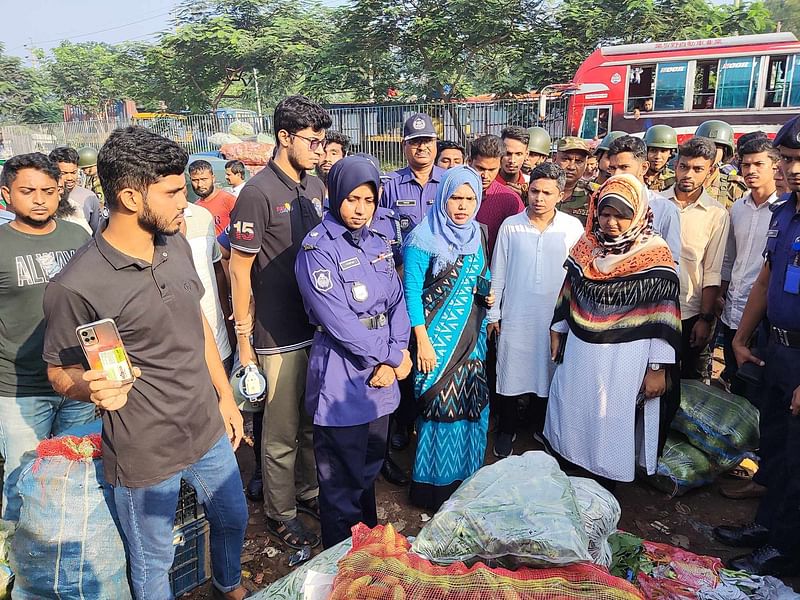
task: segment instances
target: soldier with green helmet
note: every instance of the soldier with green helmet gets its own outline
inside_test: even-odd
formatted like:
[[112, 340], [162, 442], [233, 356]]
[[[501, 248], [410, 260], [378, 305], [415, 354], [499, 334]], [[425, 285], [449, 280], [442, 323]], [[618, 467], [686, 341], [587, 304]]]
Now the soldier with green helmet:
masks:
[[647, 158], [649, 167], [644, 179], [645, 183], [649, 189], [658, 192], [668, 189], [675, 184], [675, 172], [667, 165], [678, 149], [677, 136], [675, 129], [667, 125], [660, 124], [651, 126], [645, 133], [644, 140], [647, 147]]
[[521, 169], [523, 173], [527, 175], [538, 165], [550, 158], [552, 144], [552, 140], [547, 130], [541, 127], [529, 127], [527, 130], [529, 138], [527, 149], [528, 154]]
[[695, 137], [703, 137], [709, 139], [715, 144], [717, 151], [715, 162], [716, 168], [711, 178], [706, 184], [706, 192], [727, 208], [731, 207], [735, 201], [742, 197], [747, 190], [745, 186], [740, 182], [735, 169], [729, 162], [734, 156], [734, 132], [732, 127], [726, 122], [719, 120], [710, 120], [702, 123], [695, 132]]
[[79, 161], [78, 166], [82, 171], [84, 175], [84, 187], [90, 190], [97, 195], [101, 203], [101, 208], [104, 208], [104, 196], [97, 170], [97, 160], [98, 152], [94, 148], [88, 147], [83, 147], [78, 150]]
[[595, 150], [594, 155], [598, 161], [598, 174], [593, 183], [598, 186], [603, 183], [609, 178], [608, 167], [609, 162], [607, 156], [607, 152], [612, 142], [616, 139], [629, 134], [622, 131], [611, 131], [600, 141]]

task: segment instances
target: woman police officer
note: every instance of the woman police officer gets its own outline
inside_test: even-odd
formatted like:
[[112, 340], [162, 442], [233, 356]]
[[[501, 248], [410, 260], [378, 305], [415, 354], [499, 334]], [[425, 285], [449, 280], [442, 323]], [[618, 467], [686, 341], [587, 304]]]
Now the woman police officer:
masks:
[[350, 536], [350, 527], [361, 521], [371, 527], [377, 524], [374, 483], [383, 462], [390, 415], [399, 403], [398, 379], [406, 378], [411, 368], [408, 347], [410, 326], [400, 280], [395, 270], [391, 247], [386, 238], [368, 227], [378, 204], [379, 172], [369, 160], [355, 156], [336, 162], [328, 175], [329, 209], [322, 222], [307, 235], [295, 265], [296, 276], [309, 319], [317, 328], [309, 359], [306, 393], [306, 408], [314, 423], [314, 445], [320, 489], [320, 510], [323, 545], [327, 548]]

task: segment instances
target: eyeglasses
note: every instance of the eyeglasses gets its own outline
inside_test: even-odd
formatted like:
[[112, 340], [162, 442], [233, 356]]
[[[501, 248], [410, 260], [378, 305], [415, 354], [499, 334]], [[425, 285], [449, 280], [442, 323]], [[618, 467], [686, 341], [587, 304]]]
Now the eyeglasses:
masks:
[[311, 151], [315, 151], [319, 148], [324, 145], [325, 139], [310, 138], [296, 134], [290, 134], [290, 136], [296, 137], [304, 140], [309, 142], [309, 148]]
[[436, 142], [435, 138], [420, 137], [418, 138], [413, 138], [404, 142], [412, 147], [420, 147], [426, 145], [432, 144]]

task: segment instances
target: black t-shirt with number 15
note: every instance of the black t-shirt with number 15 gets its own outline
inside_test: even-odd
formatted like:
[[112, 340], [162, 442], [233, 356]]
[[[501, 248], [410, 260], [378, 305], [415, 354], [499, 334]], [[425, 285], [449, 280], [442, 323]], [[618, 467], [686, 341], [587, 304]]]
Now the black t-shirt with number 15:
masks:
[[267, 166], [249, 180], [240, 193], [231, 215], [229, 237], [232, 249], [256, 255], [251, 277], [256, 306], [256, 319], [254, 333], [254, 348], [258, 354], [272, 354], [296, 350], [311, 345], [313, 330], [306, 315], [294, 272], [295, 259], [306, 234], [321, 221], [324, 187], [322, 181], [316, 177], [304, 174], [298, 184], [281, 170], [273, 160]]

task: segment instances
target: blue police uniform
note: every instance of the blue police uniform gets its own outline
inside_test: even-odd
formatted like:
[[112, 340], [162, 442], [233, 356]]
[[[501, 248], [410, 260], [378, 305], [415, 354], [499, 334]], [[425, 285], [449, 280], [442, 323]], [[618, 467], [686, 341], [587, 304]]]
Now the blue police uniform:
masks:
[[370, 224], [370, 229], [384, 238], [391, 248], [396, 269], [402, 266], [402, 231], [400, 225], [400, 218], [394, 210], [382, 207], [377, 207], [371, 223]]
[[394, 210], [398, 216], [403, 236], [407, 235], [422, 219], [427, 213], [434, 201], [439, 183], [446, 170], [434, 165], [429, 179], [423, 188], [415, 178], [411, 168], [407, 166], [390, 174], [384, 184], [381, 206]]
[[[320, 489], [320, 509], [323, 545], [329, 547], [348, 537], [352, 526], [361, 521], [373, 527], [377, 523], [374, 492], [374, 482], [383, 462], [390, 414], [398, 405], [400, 396], [397, 382], [381, 389], [368, 386], [375, 368], [382, 364], [399, 368], [410, 337], [410, 326], [400, 280], [395, 269], [392, 246], [386, 237], [367, 227], [352, 231], [339, 222], [338, 211], [342, 201], [358, 184], [372, 182], [378, 187], [378, 172], [367, 160], [357, 157], [349, 157], [336, 163], [328, 176], [332, 208], [320, 224], [306, 236], [295, 265], [296, 277], [310, 322], [317, 328], [310, 353], [306, 387], [306, 408], [314, 423], [314, 443]], [[359, 171], [374, 175], [374, 179], [366, 179]]]
[[800, 215], [797, 211], [798, 194], [776, 208], [769, 228], [765, 256], [770, 267], [770, 275], [767, 296], [767, 318], [771, 327], [770, 338], [763, 359], [766, 365], [760, 408], [760, 449], [761, 465], [758, 479], [768, 487], [759, 505], [756, 522], [770, 529], [770, 544], [785, 553], [800, 556], [800, 417], [793, 417], [789, 410], [793, 392], [800, 384], [800, 263]]

